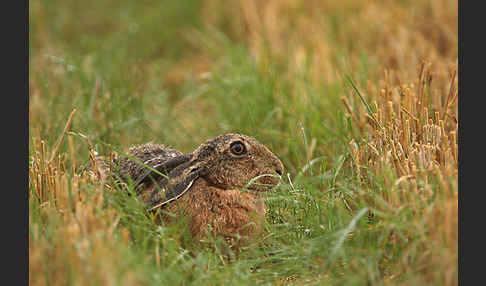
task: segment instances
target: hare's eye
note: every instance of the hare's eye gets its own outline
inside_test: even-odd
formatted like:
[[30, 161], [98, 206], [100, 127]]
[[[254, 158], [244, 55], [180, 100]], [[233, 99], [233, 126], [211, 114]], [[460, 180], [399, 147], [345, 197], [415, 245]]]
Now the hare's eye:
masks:
[[230, 151], [235, 155], [242, 155], [246, 153], [246, 149], [245, 145], [241, 142], [239, 141], [235, 141], [237, 142], [233, 142], [230, 146]]

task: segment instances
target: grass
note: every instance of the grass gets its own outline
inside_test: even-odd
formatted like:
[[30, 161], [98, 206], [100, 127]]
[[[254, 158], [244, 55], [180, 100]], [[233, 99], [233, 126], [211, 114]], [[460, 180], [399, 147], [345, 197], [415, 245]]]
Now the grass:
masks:
[[[449, 1], [340, 1], [251, 1], [235, 2], [217, 1], [85, 1], [82, 5], [75, 1], [29, 1], [29, 274], [31, 285], [354, 285], [458, 285], [457, 116], [457, 4]], [[228, 259], [224, 243], [214, 236], [207, 239], [207, 248], [191, 243], [183, 220], [172, 226], [157, 226], [142, 204], [124, 188], [102, 185], [85, 171], [95, 151], [104, 155], [149, 141], [164, 143], [185, 152], [192, 152], [201, 142], [224, 132], [240, 132], [256, 137], [280, 157], [286, 169], [281, 185], [264, 197], [269, 209], [261, 242]]]

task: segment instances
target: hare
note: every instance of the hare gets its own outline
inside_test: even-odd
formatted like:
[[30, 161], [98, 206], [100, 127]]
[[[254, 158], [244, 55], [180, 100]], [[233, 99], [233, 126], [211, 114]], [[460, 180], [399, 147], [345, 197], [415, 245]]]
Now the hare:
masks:
[[[174, 216], [169, 214], [182, 214], [189, 219], [190, 232], [193, 238], [203, 238], [209, 226], [214, 235], [222, 236], [231, 241], [239, 236], [242, 242], [258, 236], [262, 230], [262, 222], [265, 218], [265, 206], [260, 194], [277, 185], [284, 169], [282, 162], [265, 146], [253, 138], [242, 134], [230, 133], [221, 135], [200, 145], [194, 152], [188, 154], [157, 144], [146, 144], [130, 148], [127, 157], [113, 158], [111, 166], [114, 175], [126, 181], [130, 178], [135, 183], [137, 196], [145, 202], [150, 209], [156, 210], [161, 209], [165, 211], [159, 216], [165, 223], [170, 223]], [[158, 172], [144, 166], [149, 166]]]

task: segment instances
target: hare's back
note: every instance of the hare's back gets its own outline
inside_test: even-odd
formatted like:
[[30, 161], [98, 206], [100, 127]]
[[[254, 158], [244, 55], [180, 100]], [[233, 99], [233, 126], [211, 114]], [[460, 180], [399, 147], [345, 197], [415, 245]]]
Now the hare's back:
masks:
[[119, 166], [119, 173], [124, 177], [129, 176], [133, 178], [137, 178], [146, 168], [138, 162], [139, 161], [151, 167], [155, 167], [164, 163], [178, 156], [183, 155], [183, 153], [175, 149], [169, 148], [161, 144], [156, 144], [148, 143], [143, 145], [135, 146], [130, 148], [128, 154], [134, 157], [137, 161], [130, 158], [123, 156], [119, 158], [115, 159], [115, 164]]

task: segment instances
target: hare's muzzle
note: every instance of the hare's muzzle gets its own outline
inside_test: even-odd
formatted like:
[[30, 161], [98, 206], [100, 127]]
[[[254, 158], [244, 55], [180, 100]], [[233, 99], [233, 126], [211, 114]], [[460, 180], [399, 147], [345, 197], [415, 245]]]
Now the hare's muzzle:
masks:
[[278, 158], [274, 157], [272, 161], [271, 162], [271, 166], [266, 167], [266, 172], [257, 179], [256, 182], [258, 186], [255, 187], [255, 190], [260, 191], [267, 191], [278, 185], [284, 170], [283, 164], [281, 162]]
[[277, 160], [274, 164], [275, 172], [280, 176], [282, 176], [284, 169], [284, 167], [281, 161], [277, 159]]

